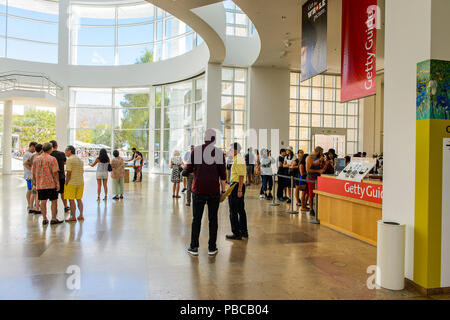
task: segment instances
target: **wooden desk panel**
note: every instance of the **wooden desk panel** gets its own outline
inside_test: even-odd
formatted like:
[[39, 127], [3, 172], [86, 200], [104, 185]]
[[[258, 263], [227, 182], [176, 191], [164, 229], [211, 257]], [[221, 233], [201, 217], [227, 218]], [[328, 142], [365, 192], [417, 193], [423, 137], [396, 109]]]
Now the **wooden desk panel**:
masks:
[[382, 213], [381, 206], [376, 204], [366, 202], [331, 194], [316, 191], [319, 200], [318, 204], [319, 218], [322, 224], [333, 229], [376, 246], [377, 242], [377, 221], [382, 219]]

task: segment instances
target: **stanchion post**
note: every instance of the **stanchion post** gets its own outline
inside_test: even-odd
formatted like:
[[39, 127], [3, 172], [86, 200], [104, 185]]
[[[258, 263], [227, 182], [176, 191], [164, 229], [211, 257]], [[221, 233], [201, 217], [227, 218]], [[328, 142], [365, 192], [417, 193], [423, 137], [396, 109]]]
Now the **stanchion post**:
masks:
[[291, 201], [289, 210], [286, 211], [286, 213], [293, 214], [298, 214], [298, 211], [295, 211], [293, 208], [294, 198], [293, 200], [294, 190], [293, 192], [294, 185], [293, 180], [294, 182], [294, 177], [292, 176], [290, 176], [291, 184], [291, 191], [290, 193]]
[[[310, 220], [309, 222], [313, 224], [320, 224], [320, 220], [318, 218], [318, 200], [317, 196], [314, 196], [313, 201], [313, 208], [311, 208], [311, 210], [314, 214], [314, 219]], [[317, 190], [317, 181], [316, 179], [314, 183], [315, 185], [315, 190]]]
[[273, 179], [272, 196], [272, 203], [268, 204], [271, 206], [279, 206], [280, 204], [276, 202], [276, 201], [275, 197], [276, 199], [275, 180], [276, 174], [273, 175]]

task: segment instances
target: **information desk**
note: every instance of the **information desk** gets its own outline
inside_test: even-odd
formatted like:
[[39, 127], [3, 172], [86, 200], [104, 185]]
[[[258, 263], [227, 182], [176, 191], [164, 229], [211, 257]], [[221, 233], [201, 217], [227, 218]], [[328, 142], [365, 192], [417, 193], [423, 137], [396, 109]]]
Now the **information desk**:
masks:
[[314, 191], [318, 196], [318, 215], [321, 224], [348, 235], [376, 246], [377, 242], [377, 221], [382, 219], [382, 207], [383, 187], [382, 182], [364, 180], [362, 183], [337, 179], [335, 176], [328, 176], [324, 175], [318, 178], [317, 190]]

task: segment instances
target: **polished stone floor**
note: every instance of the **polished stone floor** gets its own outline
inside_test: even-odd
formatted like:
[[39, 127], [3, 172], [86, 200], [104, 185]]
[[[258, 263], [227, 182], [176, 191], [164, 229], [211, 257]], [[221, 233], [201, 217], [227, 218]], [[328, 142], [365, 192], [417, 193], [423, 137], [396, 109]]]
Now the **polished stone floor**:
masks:
[[[424, 297], [413, 291], [368, 290], [366, 283], [368, 277], [367, 268], [376, 263], [376, 248], [322, 226], [308, 223], [308, 215], [286, 215], [286, 205], [271, 208], [266, 200], [259, 200], [256, 186], [250, 188], [246, 201], [250, 239], [240, 241], [225, 241], [225, 235], [230, 232], [227, 203], [221, 205], [219, 215], [218, 255], [211, 259], [207, 254], [207, 220], [205, 215], [202, 231], [199, 257], [190, 257], [186, 251], [190, 238], [191, 209], [184, 205], [183, 199], [172, 200], [169, 176], [145, 176], [143, 182], [126, 184], [124, 200], [97, 203], [95, 173], [86, 173], [85, 204], [85, 222], [42, 227], [41, 217], [26, 214], [25, 183], [20, 175], [0, 176], [0, 299], [404, 299], [449, 298], [448, 296]], [[74, 279], [67, 271], [71, 265], [80, 271], [80, 289], [71, 290], [67, 283]], [[61, 201], [59, 204], [59, 218], [63, 217]]]

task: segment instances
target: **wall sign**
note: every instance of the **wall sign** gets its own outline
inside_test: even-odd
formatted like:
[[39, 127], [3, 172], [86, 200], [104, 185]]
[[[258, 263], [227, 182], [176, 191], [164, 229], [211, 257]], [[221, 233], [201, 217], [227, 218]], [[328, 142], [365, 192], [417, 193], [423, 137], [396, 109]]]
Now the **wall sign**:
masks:
[[302, 36], [301, 59], [301, 75], [302, 81], [306, 80], [324, 72], [327, 70], [327, 8], [328, 0], [308, 0], [302, 7]]
[[383, 194], [383, 185], [378, 184], [364, 183], [343, 180], [323, 177], [318, 177], [317, 190], [328, 193], [348, 197], [378, 204], [382, 204]]
[[378, 13], [377, 0], [342, 0], [342, 19], [341, 62], [341, 81], [342, 85], [341, 94], [341, 102], [348, 101], [376, 94], [376, 37], [377, 31], [376, 27], [378, 23], [377, 19]]

